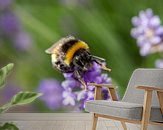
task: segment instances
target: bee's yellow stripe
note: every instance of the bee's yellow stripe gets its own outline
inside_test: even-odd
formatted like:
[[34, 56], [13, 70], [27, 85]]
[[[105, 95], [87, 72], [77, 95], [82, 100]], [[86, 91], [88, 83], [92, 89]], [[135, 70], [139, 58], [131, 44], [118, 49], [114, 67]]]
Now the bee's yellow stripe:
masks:
[[76, 51], [82, 48], [84, 49], [88, 49], [89, 48], [87, 44], [84, 42], [80, 41], [76, 43], [70, 48], [68, 50], [65, 57], [65, 62], [68, 66], [70, 64], [74, 55]]

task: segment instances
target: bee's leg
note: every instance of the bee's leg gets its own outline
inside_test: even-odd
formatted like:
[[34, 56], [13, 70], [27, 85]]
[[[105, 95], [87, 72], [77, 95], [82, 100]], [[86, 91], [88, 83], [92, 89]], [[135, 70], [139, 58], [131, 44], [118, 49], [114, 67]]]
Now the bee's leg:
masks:
[[105, 59], [97, 56], [91, 55], [91, 56], [93, 60], [97, 60], [101, 62], [105, 62]]
[[85, 90], [87, 89], [86, 83], [85, 82], [82, 78], [80, 73], [78, 72], [80, 71], [75, 70], [74, 73], [75, 78], [83, 85]]
[[105, 59], [101, 58], [102, 57], [92, 56], [92, 61], [94, 61], [101, 66], [103, 70], [111, 71], [111, 69], [106, 67], [102, 62], [105, 62]]

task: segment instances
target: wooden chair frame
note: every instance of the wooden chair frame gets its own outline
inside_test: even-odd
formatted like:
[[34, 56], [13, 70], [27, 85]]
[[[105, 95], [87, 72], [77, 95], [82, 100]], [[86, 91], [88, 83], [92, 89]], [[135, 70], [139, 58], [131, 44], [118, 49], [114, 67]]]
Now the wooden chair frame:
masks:
[[[156, 87], [142, 86], [138, 86], [135, 88], [140, 89], [141, 89], [145, 91], [144, 98], [143, 111], [142, 115], [142, 119], [140, 121], [138, 120], [132, 120], [116, 117], [110, 116], [94, 113], [93, 114], [92, 130], [96, 130], [97, 123], [98, 119], [98, 117], [107, 118], [120, 121], [124, 130], [127, 130], [127, 127], [125, 123], [128, 123], [141, 124], [141, 130], [147, 130], [148, 124], [157, 125], [163, 126], [163, 123], [155, 122], [150, 122], [150, 114], [151, 110], [152, 94], [154, 90], [155, 92], [156, 90], [159, 101], [162, 114], [163, 114], [163, 89]], [[109, 84], [100, 84], [90, 83], [89, 85], [95, 86], [95, 94], [94, 99], [96, 100], [100, 100], [102, 99], [101, 94], [101, 88], [103, 87], [107, 87], [110, 94], [111, 99], [114, 101], [118, 101], [118, 99], [116, 93], [116, 88], [113, 86]]]

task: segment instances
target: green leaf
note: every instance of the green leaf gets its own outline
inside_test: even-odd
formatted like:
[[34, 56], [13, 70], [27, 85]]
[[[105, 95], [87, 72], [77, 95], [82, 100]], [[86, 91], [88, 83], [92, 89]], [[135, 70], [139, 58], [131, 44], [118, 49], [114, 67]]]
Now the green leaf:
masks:
[[19, 93], [15, 95], [12, 99], [10, 103], [13, 105], [22, 105], [30, 103], [36, 99], [37, 98], [41, 96], [42, 94], [41, 93], [29, 92], [19, 92]]
[[4, 113], [6, 111], [11, 107], [12, 107], [12, 104], [10, 102], [6, 104], [1, 107], [0, 108], [0, 113]]
[[5, 82], [6, 78], [11, 71], [13, 69], [14, 65], [15, 64], [11, 63], [9, 64], [4, 67], [0, 69], [0, 88], [2, 88], [5, 84]]
[[12, 123], [6, 123], [2, 126], [0, 126], [0, 130], [19, 130], [19, 128], [15, 125]]
[[36, 99], [37, 98], [41, 96], [42, 94], [41, 93], [29, 92], [20, 92], [14, 96], [13, 97], [10, 102], [6, 104], [1, 107], [0, 108], [0, 113], [3, 113], [12, 107], [16, 106], [17, 105], [24, 105], [30, 103]]

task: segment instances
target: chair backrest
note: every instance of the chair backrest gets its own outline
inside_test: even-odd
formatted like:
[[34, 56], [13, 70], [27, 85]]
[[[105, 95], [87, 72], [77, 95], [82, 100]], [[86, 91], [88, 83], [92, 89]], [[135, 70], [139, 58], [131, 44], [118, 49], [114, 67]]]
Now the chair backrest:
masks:
[[[143, 85], [148, 86], [152, 86], [156, 87], [163, 88], [163, 69], [149, 69], [139, 68], [141, 69], [136, 69], [133, 73], [128, 84], [125, 94], [122, 100], [123, 101], [127, 102], [138, 103], [143, 104], [144, 98], [144, 90], [136, 89], [136, 86]], [[156, 92], [153, 94], [152, 105], [153, 106], [159, 106], [159, 104]]]

